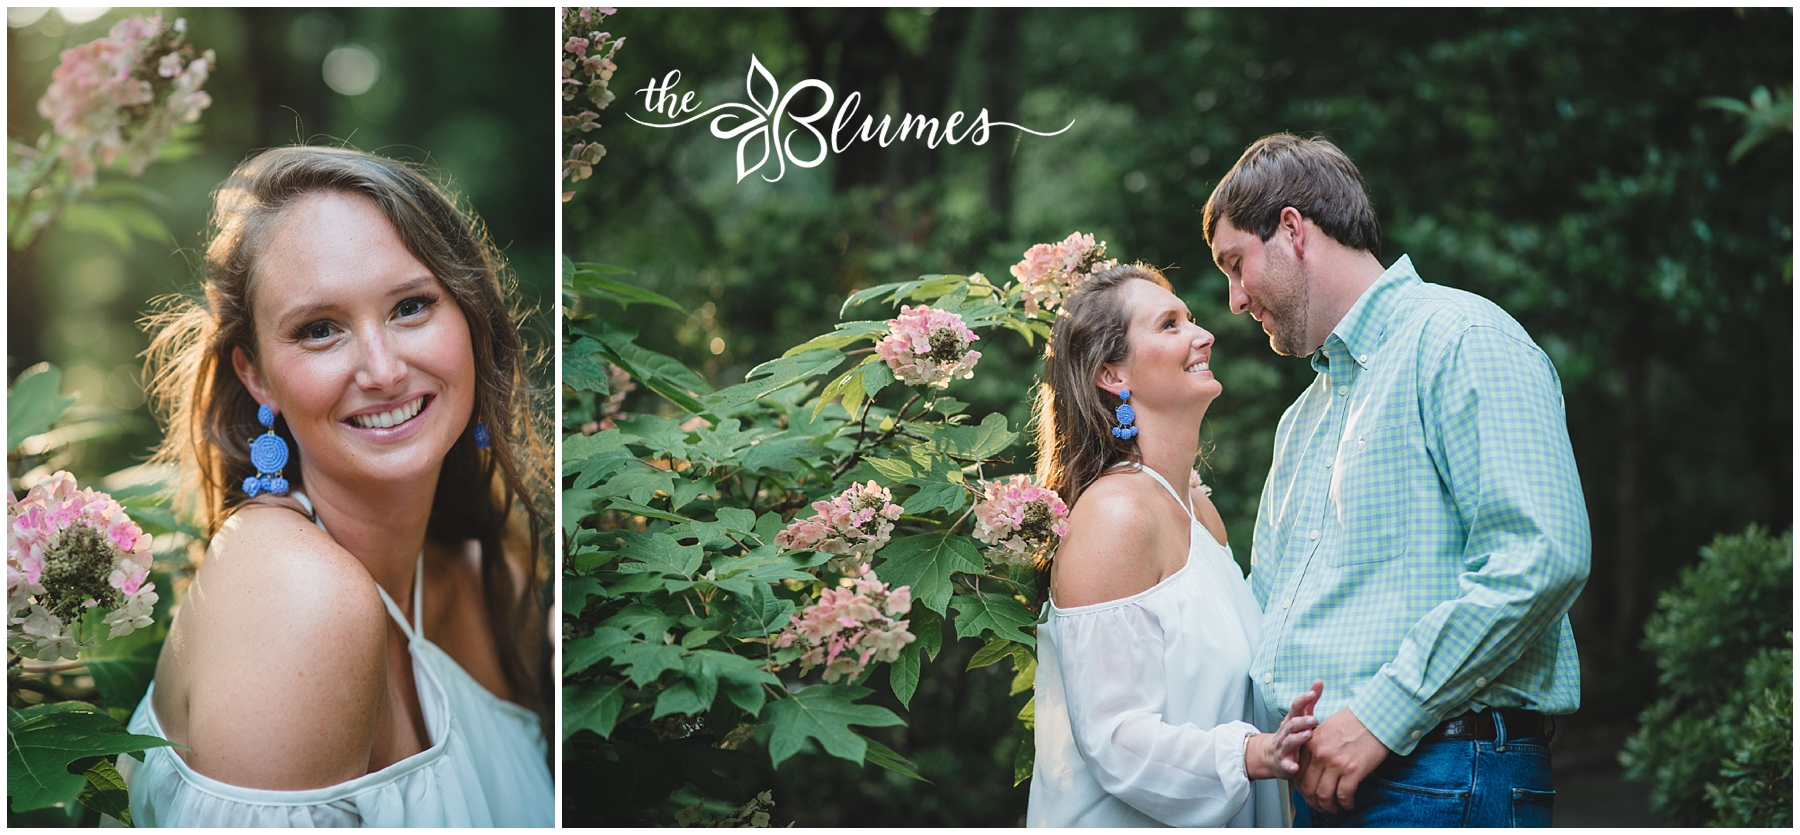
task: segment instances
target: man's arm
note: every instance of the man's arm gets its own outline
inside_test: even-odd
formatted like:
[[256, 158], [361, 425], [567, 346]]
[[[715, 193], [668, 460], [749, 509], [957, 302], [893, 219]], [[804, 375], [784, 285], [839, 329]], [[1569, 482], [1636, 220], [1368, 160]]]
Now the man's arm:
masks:
[[1503, 673], [1564, 616], [1588, 577], [1590, 539], [1584, 502], [1566, 428], [1559, 385], [1548, 359], [1532, 346], [1489, 326], [1467, 327], [1434, 366], [1424, 404], [1427, 445], [1440, 478], [1450, 492], [1467, 532], [1459, 596], [1439, 604], [1408, 631], [1395, 657], [1362, 686], [1347, 709], [1327, 719], [1314, 735], [1311, 760], [1301, 781], [1302, 794], [1321, 809], [1349, 808], [1357, 785], [1390, 751], [1408, 755], [1421, 737]]

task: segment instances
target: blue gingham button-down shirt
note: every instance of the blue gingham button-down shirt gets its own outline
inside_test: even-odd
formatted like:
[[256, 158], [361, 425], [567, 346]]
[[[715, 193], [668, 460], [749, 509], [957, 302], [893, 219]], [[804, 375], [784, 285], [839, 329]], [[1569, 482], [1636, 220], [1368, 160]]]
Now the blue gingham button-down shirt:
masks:
[[1262, 638], [1250, 672], [1263, 699], [1278, 716], [1315, 677], [1326, 682], [1319, 717], [1346, 707], [1388, 748], [1404, 756], [1440, 721], [1474, 708], [1519, 707], [1550, 714], [1571, 713], [1579, 704], [1579, 665], [1567, 612], [1588, 575], [1591, 543], [1585, 505], [1567, 431], [1559, 378], [1551, 362], [1513, 318], [1480, 296], [1422, 281], [1404, 255], [1367, 290], [1311, 358], [1319, 377], [1282, 416], [1254, 531], [1251, 584], [1264, 613]]

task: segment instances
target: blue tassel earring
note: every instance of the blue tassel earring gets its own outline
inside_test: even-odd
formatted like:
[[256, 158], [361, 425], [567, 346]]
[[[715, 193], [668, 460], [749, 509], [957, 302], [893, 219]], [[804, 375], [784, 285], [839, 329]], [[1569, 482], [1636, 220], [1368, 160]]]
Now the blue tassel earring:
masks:
[[1138, 427], [1132, 425], [1135, 420], [1135, 409], [1129, 405], [1130, 392], [1127, 388], [1118, 393], [1123, 402], [1115, 410], [1115, 417], [1120, 425], [1111, 429], [1113, 436], [1119, 439], [1126, 440], [1134, 438], [1138, 433]]
[[485, 450], [490, 448], [491, 444], [491, 438], [488, 430], [484, 423], [477, 423], [473, 433], [475, 443], [479, 449]]
[[258, 475], [246, 477], [241, 488], [250, 498], [265, 492], [278, 496], [286, 496], [289, 491], [289, 483], [281, 474], [289, 455], [289, 449], [284, 439], [272, 431], [276, 413], [267, 405], [260, 405], [258, 409], [258, 421], [268, 430], [252, 442], [250, 453], [251, 461], [258, 471]]

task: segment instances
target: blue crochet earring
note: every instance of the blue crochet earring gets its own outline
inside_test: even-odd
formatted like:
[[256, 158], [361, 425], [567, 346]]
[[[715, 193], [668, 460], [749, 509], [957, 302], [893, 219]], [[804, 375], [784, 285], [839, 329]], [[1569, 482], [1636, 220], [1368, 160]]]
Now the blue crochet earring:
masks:
[[258, 475], [246, 477], [241, 487], [250, 498], [264, 492], [283, 497], [289, 493], [289, 482], [280, 474], [289, 456], [289, 449], [284, 439], [272, 431], [276, 413], [267, 405], [260, 405], [258, 409], [258, 421], [268, 430], [252, 442], [250, 453], [251, 462], [258, 470]]
[[485, 423], [477, 423], [473, 432], [474, 441], [478, 448], [484, 450], [489, 449], [491, 445], [491, 438]]
[[1119, 396], [1123, 402], [1115, 410], [1115, 417], [1120, 425], [1111, 428], [1112, 435], [1118, 439], [1127, 440], [1134, 438], [1138, 434], [1139, 428], [1132, 425], [1135, 420], [1135, 409], [1129, 405], [1130, 392], [1127, 388], [1119, 391]]

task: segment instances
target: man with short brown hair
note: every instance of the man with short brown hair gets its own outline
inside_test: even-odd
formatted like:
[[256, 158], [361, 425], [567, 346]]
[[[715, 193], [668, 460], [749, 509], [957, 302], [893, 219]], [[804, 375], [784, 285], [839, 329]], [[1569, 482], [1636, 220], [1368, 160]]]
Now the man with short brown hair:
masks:
[[1579, 704], [1579, 668], [1567, 611], [1588, 577], [1590, 535], [1555, 368], [1515, 320], [1481, 296], [1421, 281], [1406, 256], [1383, 268], [1378, 223], [1356, 166], [1330, 141], [1277, 134], [1252, 144], [1209, 198], [1202, 222], [1217, 265], [1228, 277], [1230, 308], [1258, 319], [1277, 354], [1309, 357], [1319, 377], [1282, 416], [1253, 539], [1251, 585], [1266, 614], [1251, 676], [1272, 711], [1284, 708], [1271, 694], [1297, 692], [1318, 678], [1327, 684], [1316, 712], [1324, 719], [1310, 740], [1296, 780], [1296, 826], [1548, 826], [1553, 795], [1548, 749], [1553, 715], [1572, 713]]

